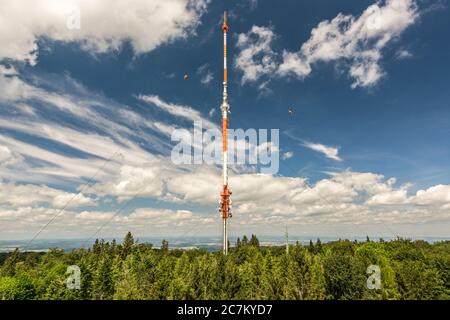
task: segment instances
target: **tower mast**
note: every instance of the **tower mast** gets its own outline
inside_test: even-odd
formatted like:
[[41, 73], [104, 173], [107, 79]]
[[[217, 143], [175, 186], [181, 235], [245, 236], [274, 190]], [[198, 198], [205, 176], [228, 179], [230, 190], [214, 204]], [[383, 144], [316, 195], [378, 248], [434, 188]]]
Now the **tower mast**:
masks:
[[230, 108], [228, 101], [228, 96], [227, 87], [228, 83], [227, 78], [227, 35], [228, 31], [227, 18], [227, 13], [224, 11], [224, 19], [222, 28], [224, 45], [224, 67], [223, 72], [224, 76], [223, 81], [223, 101], [221, 106], [222, 118], [222, 125], [223, 161], [222, 174], [223, 172], [223, 188], [221, 194], [220, 209], [219, 209], [223, 223], [223, 252], [226, 256], [228, 252], [228, 236], [227, 221], [231, 216], [231, 199], [230, 201], [231, 192], [228, 186], [228, 146], [227, 139], [228, 119], [228, 115]]

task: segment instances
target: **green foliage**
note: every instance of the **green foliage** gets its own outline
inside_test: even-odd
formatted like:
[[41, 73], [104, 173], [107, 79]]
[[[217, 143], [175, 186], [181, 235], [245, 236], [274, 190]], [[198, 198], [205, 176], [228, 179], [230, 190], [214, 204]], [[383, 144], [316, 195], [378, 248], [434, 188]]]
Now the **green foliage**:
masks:
[[[208, 252], [201, 250], [188, 250], [170, 249], [167, 240], [163, 241], [160, 249], [148, 244], [137, 244], [128, 232], [121, 244], [97, 239], [90, 250], [81, 249], [66, 253], [54, 248], [44, 254], [36, 253], [22, 253], [17, 250], [5, 256], [0, 268], [0, 299], [124, 299], [329, 299], [450, 299], [450, 242], [429, 243], [404, 239], [377, 242], [369, 239], [361, 243], [342, 240], [323, 244], [320, 239], [305, 246], [292, 244], [287, 252], [284, 247], [263, 247], [256, 236], [238, 238], [235, 247], [231, 248], [229, 255], [225, 256], [220, 252]], [[381, 288], [373, 289], [367, 288], [367, 268], [376, 264], [381, 270]], [[77, 265], [81, 272], [80, 289], [68, 289], [67, 284], [67, 267]]]
[[325, 283], [327, 294], [327, 298], [332, 299], [361, 299], [366, 285], [366, 280], [367, 278], [365, 274], [366, 268], [362, 261], [352, 254], [344, 251], [329, 251], [324, 258], [324, 271]]
[[122, 259], [125, 259], [131, 252], [132, 248], [134, 244], [134, 239], [131, 233], [132, 232], [128, 232], [124, 239], [123, 244], [121, 250], [122, 251], [121, 253]]
[[423, 261], [406, 261], [397, 265], [396, 269], [398, 286], [402, 299], [428, 299], [439, 298], [446, 293], [443, 291], [443, 282], [435, 268], [427, 266]]
[[19, 274], [13, 277], [8, 277], [10, 276], [0, 278], [0, 298], [3, 300], [32, 300], [36, 298], [36, 286], [32, 278], [25, 274]]

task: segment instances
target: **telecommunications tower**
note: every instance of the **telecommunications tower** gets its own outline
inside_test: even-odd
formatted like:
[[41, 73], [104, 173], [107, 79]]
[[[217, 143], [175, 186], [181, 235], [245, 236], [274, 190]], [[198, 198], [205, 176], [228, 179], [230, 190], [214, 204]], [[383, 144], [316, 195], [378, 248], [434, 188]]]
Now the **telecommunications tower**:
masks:
[[228, 114], [230, 111], [230, 107], [228, 102], [227, 81], [227, 34], [228, 30], [227, 19], [227, 14], [225, 11], [224, 16], [223, 26], [222, 26], [224, 46], [224, 67], [223, 71], [224, 75], [223, 82], [223, 101], [221, 106], [222, 120], [222, 132], [223, 154], [222, 161], [223, 159], [223, 188], [220, 195], [220, 207], [219, 211], [223, 222], [223, 252], [226, 256], [228, 252], [228, 237], [227, 220], [232, 217], [231, 210], [231, 201], [230, 196], [232, 194], [228, 186], [228, 149], [227, 140], [228, 118]]

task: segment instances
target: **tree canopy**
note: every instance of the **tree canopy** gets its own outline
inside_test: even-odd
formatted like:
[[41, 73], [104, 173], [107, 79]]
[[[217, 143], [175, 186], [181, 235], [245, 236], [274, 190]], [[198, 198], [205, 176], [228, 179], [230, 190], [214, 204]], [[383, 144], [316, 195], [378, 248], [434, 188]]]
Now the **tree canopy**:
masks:
[[[129, 232], [121, 244], [97, 240], [89, 250], [79, 249], [67, 253], [54, 248], [45, 253], [24, 253], [16, 250], [0, 261], [0, 299], [230, 299], [450, 299], [450, 242], [429, 243], [402, 239], [390, 241], [378, 241], [369, 240], [359, 243], [346, 240], [324, 243], [319, 239], [304, 246], [297, 242], [286, 251], [284, 246], [265, 247], [261, 245], [256, 235], [240, 237], [226, 257], [222, 253], [195, 249], [190, 250], [170, 249], [168, 241], [164, 240], [160, 248], [155, 248], [150, 244], [136, 242]], [[375, 264], [380, 268], [381, 288], [369, 289], [367, 285], [368, 278], [367, 267]], [[80, 289], [67, 288], [67, 268], [74, 265], [80, 267]]]

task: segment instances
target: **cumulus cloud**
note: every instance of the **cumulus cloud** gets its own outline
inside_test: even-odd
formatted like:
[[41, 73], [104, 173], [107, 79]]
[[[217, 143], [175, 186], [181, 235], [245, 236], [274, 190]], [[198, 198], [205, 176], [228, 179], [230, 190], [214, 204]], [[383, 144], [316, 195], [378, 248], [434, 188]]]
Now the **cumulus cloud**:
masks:
[[342, 160], [339, 156], [339, 148], [327, 146], [322, 144], [309, 142], [306, 142], [302, 145], [305, 147], [323, 154], [324, 155], [328, 158], [334, 160], [338, 161], [342, 161]]
[[450, 204], [450, 185], [446, 185], [438, 184], [440, 185], [433, 186], [425, 190], [419, 190], [413, 198], [412, 201], [413, 202], [420, 205], [435, 205]]
[[272, 73], [276, 70], [277, 66], [275, 59], [276, 55], [271, 46], [275, 36], [273, 29], [265, 27], [253, 26], [249, 32], [239, 34], [237, 44], [239, 51], [235, 61], [235, 66], [243, 72], [242, 83], [257, 81], [261, 76]]
[[[395, 186], [395, 178], [387, 179], [381, 175], [368, 172], [355, 172], [347, 170], [342, 172], [329, 172], [330, 177], [319, 181], [311, 185], [305, 178], [293, 178], [262, 175], [239, 175], [230, 180], [230, 184], [235, 192], [233, 199], [236, 205], [234, 223], [242, 226], [271, 224], [272, 225], [282, 225], [288, 222], [291, 225], [299, 224], [311, 226], [318, 224], [340, 226], [347, 224], [355, 225], [366, 224], [376, 225], [422, 223], [450, 219], [444, 203], [448, 203], [443, 193], [436, 197], [442, 201], [440, 206], [430, 205], [423, 205], [419, 207], [414, 204], [416, 195], [407, 195], [409, 185]], [[424, 194], [420, 191], [416, 194]]]
[[81, 194], [67, 192], [49, 187], [44, 185], [35, 185], [25, 184], [21, 185], [17, 184], [8, 184], [0, 183], [0, 204], [6, 204], [13, 207], [20, 207], [38, 204], [40, 205], [45, 204], [49, 204], [57, 208], [67, 207], [68, 208], [74, 208], [82, 206], [90, 206], [95, 205], [95, 201], [93, 199]]
[[15, 239], [19, 237], [29, 238], [45, 223], [57, 215], [57, 219], [42, 232], [44, 236], [57, 236], [63, 238], [72, 237], [90, 237], [94, 233], [100, 237], [111, 236], [122, 236], [128, 231], [132, 231], [134, 235], [166, 235], [176, 236], [197, 229], [210, 230], [213, 220], [212, 216], [206, 216], [193, 211], [164, 209], [139, 208], [127, 213], [118, 214], [113, 211], [98, 211], [94, 210], [78, 212], [70, 209], [62, 212], [54, 208], [22, 206], [14, 209], [5, 209], [0, 211], [0, 231], [3, 236]]
[[293, 76], [302, 79], [310, 75], [315, 64], [319, 62], [343, 62], [348, 68], [348, 75], [354, 79], [351, 88], [375, 86], [385, 74], [380, 63], [383, 56], [383, 49], [401, 35], [406, 29], [417, 21], [419, 14], [415, 0], [387, 0], [369, 6], [360, 16], [346, 15], [341, 13], [331, 20], [325, 20], [319, 23], [311, 32], [311, 36], [301, 47], [299, 51], [295, 52], [284, 50], [279, 61], [279, 54], [274, 52], [270, 46], [275, 34], [269, 28], [253, 26], [247, 34], [241, 34], [237, 45], [240, 51], [236, 65], [243, 73], [242, 83], [256, 81], [263, 76], [271, 77], [275, 75], [279, 77]]
[[392, 190], [383, 193], [377, 194], [370, 198], [366, 203], [369, 205], [386, 205], [405, 204], [407, 201], [407, 190], [405, 189], [402, 189], [398, 190]]
[[384, 5], [380, 2], [370, 6], [358, 17], [340, 14], [330, 21], [326, 20], [320, 23], [316, 28], [312, 30], [310, 39], [302, 45], [301, 50], [293, 55], [285, 52], [284, 60], [279, 69], [280, 75], [293, 74], [301, 78], [310, 74], [312, 64], [321, 61], [328, 62], [343, 59], [350, 60], [349, 74], [354, 80], [352, 87], [366, 87], [375, 85], [384, 74], [380, 64], [383, 49], [393, 40], [399, 37], [405, 29], [414, 23], [418, 17], [417, 4], [412, 0], [387, 0]]
[[[137, 0], [133, 1], [111, 0], [23, 0], [19, 6], [15, 0], [3, 0], [0, 9], [0, 20], [2, 24], [0, 32], [0, 59], [9, 59], [23, 61], [27, 61], [31, 64], [37, 63], [38, 47], [38, 39], [43, 38], [64, 42], [78, 42], [85, 50], [95, 53], [100, 53], [119, 49], [124, 42], [129, 41], [136, 54], [148, 52], [165, 43], [186, 37], [194, 32], [199, 23], [201, 15], [206, 11], [207, 0]], [[71, 28], [70, 22], [80, 18], [80, 28]]]
[[213, 222], [212, 218], [207, 216], [203, 216], [203, 217], [188, 210], [181, 210], [159, 209], [145, 208], [141, 208], [136, 210], [131, 214], [130, 213], [129, 219], [136, 220], [147, 221], [151, 221], [152, 225], [158, 225], [177, 226], [189, 224], [204, 224]]
[[90, 189], [90, 191], [100, 195], [117, 197], [120, 202], [137, 196], [142, 198], [145, 197], [158, 198], [163, 195], [165, 177], [161, 175], [164, 174], [163, 164], [158, 162], [149, 163], [138, 166], [124, 165], [120, 167], [119, 174], [110, 180], [102, 183], [97, 184]]

